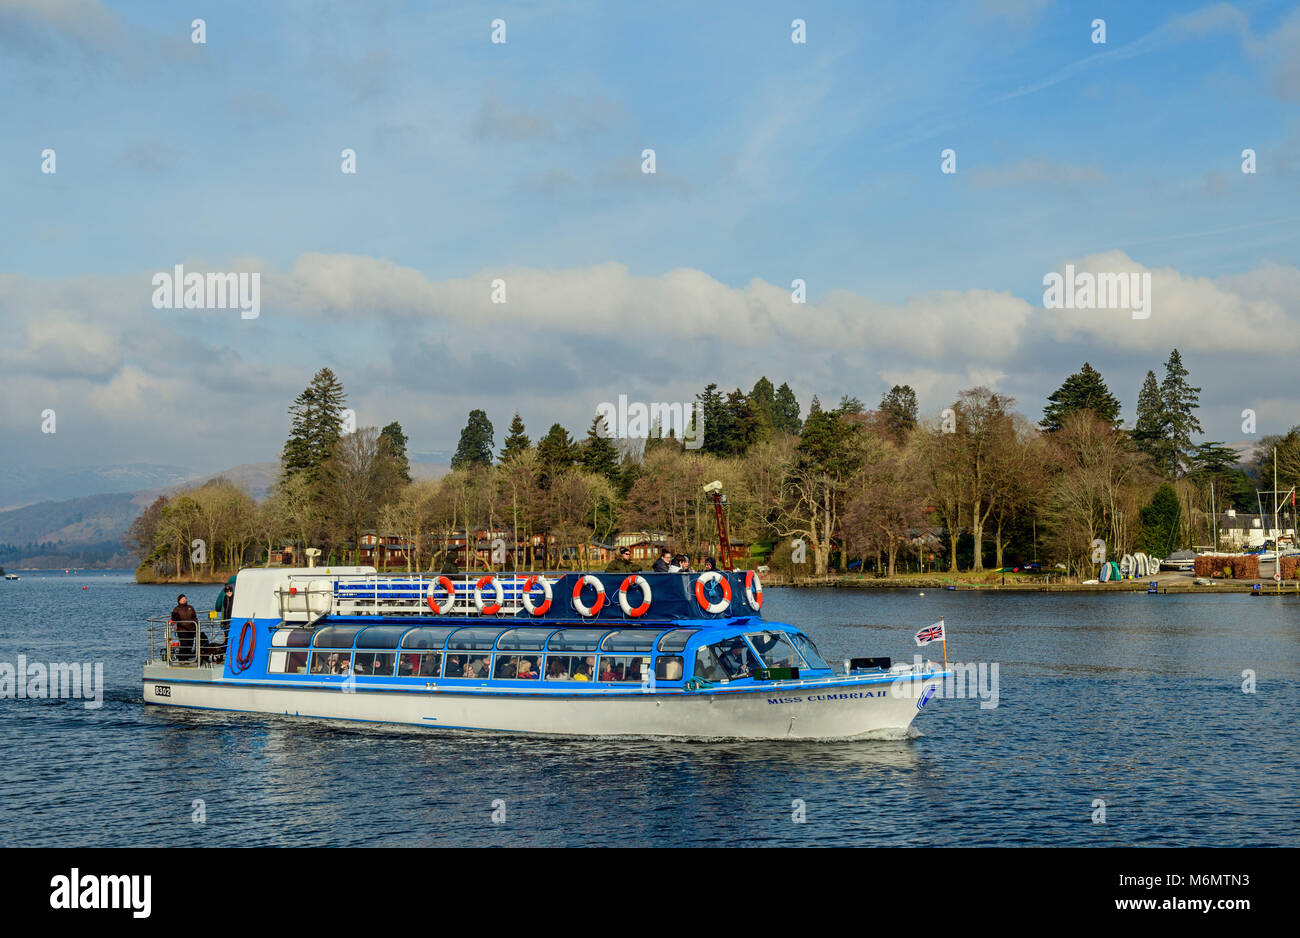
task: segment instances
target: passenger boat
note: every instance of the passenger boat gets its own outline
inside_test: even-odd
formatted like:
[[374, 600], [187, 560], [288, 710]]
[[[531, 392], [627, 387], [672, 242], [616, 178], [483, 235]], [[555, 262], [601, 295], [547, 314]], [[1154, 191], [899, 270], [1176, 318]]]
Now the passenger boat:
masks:
[[488, 730], [543, 734], [788, 739], [901, 736], [950, 671], [926, 662], [896, 666], [887, 658], [852, 659], [837, 673], [798, 627], [761, 618], [762, 586], [757, 574], [732, 572], [615, 574], [592, 573], [425, 576], [378, 575], [373, 568], [242, 569], [236, 578], [231, 621], [201, 624], [215, 630], [196, 650], [166, 619], [150, 619], [150, 656], [142, 671], [145, 704], [405, 725], [445, 730]]

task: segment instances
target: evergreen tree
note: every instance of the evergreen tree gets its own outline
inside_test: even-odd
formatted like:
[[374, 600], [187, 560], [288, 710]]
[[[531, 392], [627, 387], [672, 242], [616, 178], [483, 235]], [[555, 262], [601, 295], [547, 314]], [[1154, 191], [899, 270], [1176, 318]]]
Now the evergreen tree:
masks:
[[702, 393], [697, 395], [697, 401], [702, 409], [703, 427], [703, 452], [711, 455], [720, 456], [726, 454], [730, 445], [731, 435], [730, 416], [722, 396], [717, 390], [717, 383], [710, 383]]
[[548, 432], [538, 443], [539, 473], [541, 480], [545, 483], [543, 487], [549, 487], [550, 480], [568, 470], [572, 467], [577, 457], [577, 445], [564, 427], [557, 423], [552, 425]]
[[776, 392], [770, 380], [763, 376], [756, 383], [748, 396], [755, 424], [755, 442], [760, 442], [770, 438], [777, 430], [779, 421], [776, 412]]
[[1165, 482], [1155, 493], [1150, 504], [1140, 509], [1141, 531], [1137, 545], [1143, 551], [1165, 558], [1177, 548], [1181, 519], [1181, 508], [1177, 494], [1172, 484]]
[[890, 433], [901, 443], [916, 426], [919, 410], [915, 391], [908, 385], [895, 385], [881, 400], [879, 409], [885, 417]]
[[723, 451], [720, 455], [733, 456], [742, 456], [757, 441], [759, 432], [759, 422], [753, 405], [744, 393], [738, 388], [727, 395], [724, 407], [726, 416], [726, 436], [723, 442]]
[[494, 436], [493, 427], [484, 410], [477, 409], [470, 411], [466, 427], [462, 430], [456, 452], [449, 466], [454, 470], [469, 468], [476, 465], [487, 467], [491, 465]]
[[1085, 362], [1080, 372], [1070, 375], [1058, 389], [1050, 395], [1040, 426], [1044, 431], [1053, 432], [1060, 429], [1064, 417], [1070, 413], [1085, 409], [1091, 410], [1097, 417], [1117, 428], [1121, 421], [1121, 402], [1111, 394], [1102, 377], [1089, 363]]
[[409, 470], [409, 462], [406, 449], [408, 438], [404, 433], [399, 422], [394, 421], [382, 429], [379, 435], [379, 443], [384, 453], [392, 459], [395, 472], [399, 478], [408, 483], [412, 481]]
[[612, 482], [617, 482], [619, 478], [619, 464], [617, 450], [609, 438], [609, 431], [604, 417], [598, 414], [594, 417], [586, 439], [583, 444], [581, 455], [581, 464], [586, 471], [604, 476]]
[[787, 384], [783, 383], [776, 391], [774, 399], [773, 412], [773, 425], [776, 432], [796, 434], [800, 432], [802, 425], [800, 417], [800, 407], [793, 393]]
[[855, 396], [843, 395], [841, 400], [835, 411], [839, 415], [862, 414], [864, 407], [862, 401]]
[[500, 462], [505, 464], [512, 456], [527, 450], [531, 447], [531, 441], [525, 432], [525, 426], [519, 414], [516, 411], [510, 424], [508, 434], [504, 442], [504, 446], [499, 455]]
[[1229, 508], [1252, 508], [1255, 504], [1255, 489], [1249, 477], [1239, 465], [1239, 453], [1219, 442], [1206, 442], [1197, 446], [1191, 462], [1190, 476], [1203, 485], [1213, 484], [1217, 510]]
[[1169, 472], [1176, 477], [1191, 461], [1196, 449], [1191, 442], [1191, 434], [1204, 432], [1194, 413], [1198, 406], [1200, 387], [1191, 387], [1186, 380], [1188, 372], [1182, 363], [1180, 354], [1175, 347], [1165, 365], [1165, 376], [1160, 388], [1165, 431], [1164, 438], [1164, 448]]
[[282, 453], [282, 479], [288, 479], [302, 472], [312, 483], [318, 479], [321, 467], [330, 455], [341, 434], [346, 396], [341, 382], [329, 368], [323, 368], [316, 373], [308, 387], [298, 396], [290, 407], [291, 431]]
[[1163, 405], [1159, 386], [1153, 371], [1148, 371], [1138, 398], [1135, 424], [1132, 436], [1138, 450], [1150, 456], [1159, 466], [1164, 464], [1162, 442], [1165, 431]]

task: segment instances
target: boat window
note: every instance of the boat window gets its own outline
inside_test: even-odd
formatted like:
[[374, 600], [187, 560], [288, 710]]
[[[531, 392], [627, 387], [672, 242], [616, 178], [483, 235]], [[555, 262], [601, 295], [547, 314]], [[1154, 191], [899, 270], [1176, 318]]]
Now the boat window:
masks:
[[688, 640], [697, 630], [691, 629], [676, 629], [665, 634], [661, 639], [658, 646], [660, 652], [672, 654], [679, 654], [684, 650]]
[[679, 655], [661, 655], [655, 661], [655, 679], [662, 681], [680, 681], [683, 676], [683, 658]]
[[604, 652], [649, 652], [654, 649], [656, 641], [661, 633], [655, 630], [636, 629], [611, 632], [603, 641], [601, 647]]
[[312, 629], [276, 629], [273, 634], [271, 643], [273, 647], [306, 647], [311, 643]]
[[764, 668], [801, 668], [806, 667], [800, 655], [781, 632], [759, 632], [757, 633], [748, 633], [747, 637], [763, 663]]
[[452, 655], [448, 654], [446, 658], [447, 677], [461, 677], [469, 679], [487, 679], [491, 674], [491, 655], [472, 654], [468, 655]]
[[503, 634], [498, 641], [497, 649], [501, 651], [540, 651], [544, 649], [550, 630], [544, 628], [540, 629], [535, 627], [515, 629]]
[[597, 675], [596, 665], [598, 658], [594, 655], [557, 655], [551, 654], [546, 657], [546, 666], [545, 676], [547, 680], [592, 681]]
[[447, 648], [461, 650], [492, 650], [498, 636], [510, 629], [504, 628], [463, 628], [456, 631], [449, 637]]
[[718, 661], [712, 647], [704, 646], [697, 649], [694, 672], [694, 676], [712, 682], [719, 682], [729, 677]]
[[709, 646], [717, 661], [728, 678], [732, 679], [748, 676], [751, 670], [760, 666], [752, 651], [740, 635]]
[[349, 667], [351, 656], [351, 651], [316, 651], [312, 653], [310, 665], [310, 673], [319, 674], [336, 675], [349, 673]]
[[824, 660], [812, 640], [802, 633], [790, 633], [789, 638], [798, 649], [807, 663], [808, 667], [812, 669], [829, 669], [829, 665]]
[[408, 632], [401, 638], [401, 647], [406, 648], [429, 649], [442, 649], [448, 635], [455, 631], [457, 627], [419, 627]]
[[328, 648], [344, 648], [351, 649], [355, 637], [362, 627], [331, 626], [320, 629], [316, 632], [312, 643], [315, 647]]
[[603, 682], [632, 683], [640, 684], [643, 680], [643, 675], [648, 675], [650, 664], [650, 658], [643, 657], [622, 656], [618, 657], [602, 655], [600, 659], [600, 671], [599, 680]]
[[564, 629], [551, 635], [548, 647], [550, 651], [587, 652], [594, 652], [598, 650], [601, 638], [609, 632], [604, 629]]
[[395, 655], [391, 653], [368, 653], [358, 652], [355, 656], [353, 668], [355, 675], [366, 675], [392, 676], [394, 671]]
[[439, 676], [442, 655], [438, 652], [427, 652], [422, 654], [402, 652], [398, 656], [397, 672], [398, 676], [419, 677], [435, 677]]
[[535, 680], [539, 678], [540, 655], [507, 655], [497, 654], [496, 659], [496, 668], [495, 677], [499, 679]]
[[401, 635], [408, 630], [409, 626], [393, 625], [367, 627], [356, 637], [356, 647], [361, 648], [396, 648]]

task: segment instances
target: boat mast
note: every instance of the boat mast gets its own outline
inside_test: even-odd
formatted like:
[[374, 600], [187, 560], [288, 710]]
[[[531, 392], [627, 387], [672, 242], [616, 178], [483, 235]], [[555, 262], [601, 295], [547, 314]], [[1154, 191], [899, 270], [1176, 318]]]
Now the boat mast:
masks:
[[715, 481], [703, 487], [705, 492], [711, 494], [715, 512], [719, 542], [719, 547], [722, 554], [721, 561], [726, 571], [732, 571], [733, 569], [725, 515], [723, 508], [725, 500], [721, 492], [722, 485], [720, 481]]

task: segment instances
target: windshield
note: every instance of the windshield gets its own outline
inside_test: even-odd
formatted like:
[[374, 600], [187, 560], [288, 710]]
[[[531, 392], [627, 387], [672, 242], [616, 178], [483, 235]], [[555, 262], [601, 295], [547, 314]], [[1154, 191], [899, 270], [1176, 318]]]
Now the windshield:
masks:
[[778, 632], [748, 633], [748, 638], [762, 660], [764, 668], [799, 668], [806, 667], [800, 655], [783, 634]]
[[823, 659], [812, 640], [802, 633], [792, 633], [788, 636], [802, 655], [810, 668], [815, 669], [829, 669], [829, 665]]

